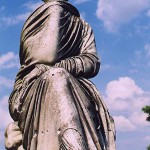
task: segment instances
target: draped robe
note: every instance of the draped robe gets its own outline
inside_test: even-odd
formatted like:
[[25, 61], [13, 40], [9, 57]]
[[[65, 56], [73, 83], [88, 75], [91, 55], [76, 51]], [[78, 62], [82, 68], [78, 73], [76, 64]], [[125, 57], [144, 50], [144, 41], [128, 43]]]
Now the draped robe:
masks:
[[[31, 150], [60, 150], [58, 149], [67, 150], [115, 150], [115, 133], [113, 121], [99, 93], [93, 83], [87, 79], [96, 76], [99, 70], [100, 62], [96, 51], [94, 35], [92, 30], [88, 23], [81, 19], [78, 10], [68, 2], [58, 1], [52, 1], [44, 4], [32, 13], [26, 21], [22, 30], [20, 46], [20, 59], [21, 67], [17, 75], [13, 91], [9, 100], [9, 107], [10, 113], [13, 119], [18, 122], [18, 125], [23, 135], [23, 139], [22, 144], [24, 149]], [[34, 70], [38, 70], [37, 74], [32, 79], [31, 76]]]

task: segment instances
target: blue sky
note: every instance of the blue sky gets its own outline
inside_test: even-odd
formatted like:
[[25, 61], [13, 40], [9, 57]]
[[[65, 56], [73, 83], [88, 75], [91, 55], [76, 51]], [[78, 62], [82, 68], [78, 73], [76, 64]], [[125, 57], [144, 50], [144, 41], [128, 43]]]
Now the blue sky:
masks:
[[[103, 98], [115, 120], [116, 124], [117, 140], [117, 150], [145, 150], [150, 143], [150, 125], [145, 121], [146, 115], [141, 110], [142, 107], [146, 105], [150, 105], [150, 37], [150, 1], [148, 0], [93, 0], [70, 0], [70, 2], [76, 6], [80, 12], [82, 17], [91, 25], [94, 31], [98, 53], [101, 59], [101, 69], [98, 75], [92, 80], [96, 85], [103, 96]], [[11, 1], [1, 0], [0, 3], [0, 113], [1, 117], [0, 122], [0, 149], [4, 150], [4, 130], [8, 123], [11, 122], [7, 108], [8, 106], [7, 101], [12, 89], [14, 80], [19, 67], [19, 59], [18, 57], [20, 33], [25, 20], [32, 11], [39, 6], [43, 2], [36, 0], [20, 0], [22, 1], [15, 0]]]

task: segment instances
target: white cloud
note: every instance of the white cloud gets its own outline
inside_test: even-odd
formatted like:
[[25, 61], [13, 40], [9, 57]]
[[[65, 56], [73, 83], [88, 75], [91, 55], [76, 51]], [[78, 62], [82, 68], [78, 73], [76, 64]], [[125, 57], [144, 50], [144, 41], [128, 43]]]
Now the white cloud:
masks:
[[41, 1], [40, 2], [32, 3], [33, 2], [25, 3], [23, 6], [27, 8], [27, 12], [20, 14], [19, 14], [15, 16], [5, 16], [1, 17], [0, 21], [2, 25], [3, 24], [8, 25], [8, 26], [15, 25], [21, 22], [21, 21], [25, 21], [32, 12], [33, 11], [37, 8], [42, 4], [44, 3]]
[[43, 4], [43, 3], [44, 2], [40, 1], [35, 3], [31, 2], [25, 3], [24, 5], [28, 10], [33, 11]]
[[109, 64], [102, 64], [101, 66], [101, 70], [102, 70], [105, 71], [103, 70], [108, 70], [112, 68], [113, 67]]
[[121, 77], [117, 80], [115, 80], [108, 83], [106, 87], [105, 94], [105, 100], [111, 110], [119, 111], [123, 110], [134, 111], [140, 110], [141, 112], [141, 108], [147, 104], [149, 104], [150, 100], [150, 92], [146, 92], [144, 91], [137, 85], [136, 84], [134, 80], [128, 77]]
[[128, 23], [130, 21], [139, 15], [143, 10], [147, 9], [149, 5], [149, 1], [147, 0], [128, 0], [124, 1], [118, 0], [98, 0], [97, 9], [96, 13], [98, 18], [103, 21], [104, 25], [107, 29], [108, 31], [112, 32], [116, 31], [118, 27], [122, 24]]
[[14, 54], [11, 52], [6, 53], [8, 54], [2, 55], [1, 54], [0, 61], [0, 65], [1, 65], [13, 58], [14, 58]]
[[2, 87], [12, 88], [13, 84], [14, 84], [14, 80], [7, 79], [6, 77], [0, 76], [0, 89], [4, 88]]
[[18, 68], [19, 66], [19, 62], [18, 55], [17, 55], [12, 52], [8, 52], [8, 53], [1, 55], [0, 56], [0, 69], [6, 69], [16, 67]]
[[15, 25], [19, 23], [21, 21], [25, 21], [30, 14], [29, 12], [22, 14], [12, 17], [3, 17], [2, 16], [1, 21], [7, 25], [11, 26], [9, 25]]
[[5, 7], [4, 6], [0, 6], [0, 11], [6, 10], [5, 9]]
[[91, 1], [89, 0], [74, 0], [75, 4], [79, 4], [84, 3], [88, 1]]
[[138, 50], [139, 51], [135, 51], [135, 57], [138, 59], [136, 60], [140, 60], [143, 56], [143, 55], [142, 51]]
[[150, 66], [150, 43], [146, 43], [143, 47], [143, 48], [134, 52], [134, 57], [131, 61], [130, 64], [131, 62], [132, 67], [134, 67], [133, 69], [141, 71], [141, 68], [146, 70], [145, 72], [147, 71]]
[[[116, 125], [118, 130], [121, 131], [131, 131], [135, 130], [140, 127], [141, 131], [145, 126], [146, 128], [148, 124], [146, 121], [146, 113], [145, 115], [143, 111], [142, 113], [142, 107], [143, 107], [150, 104], [150, 92], [143, 91], [135, 82], [134, 80], [128, 77], [121, 77], [117, 80], [112, 81], [107, 84], [104, 98], [107, 105], [110, 110], [114, 112], [115, 116]], [[118, 115], [119, 113], [119, 117]], [[127, 127], [128, 125], [128, 129]]]
[[0, 131], [0, 143], [1, 141], [4, 137], [4, 133]]
[[145, 44], [145, 47], [144, 47], [146, 51], [146, 54], [149, 58], [150, 56], [150, 44]]
[[[4, 16], [0, 18], [0, 22], [1, 26], [4, 24], [10, 26], [15, 25], [21, 22], [26, 20], [30, 14], [40, 6], [44, 3], [41, 1], [39, 1], [35, 3], [31, 2], [26, 3], [23, 5], [27, 10], [25, 13], [19, 14], [15, 16]], [[89, 1], [91, 0], [75, 0], [74, 3], [79, 4]], [[81, 14], [81, 17], [85, 18], [85, 14]], [[0, 10], [5, 8], [1, 7]]]
[[135, 95], [139, 95], [143, 93], [142, 89], [135, 84], [134, 80], [130, 79], [132, 78], [126, 77], [120, 77], [119, 80], [112, 81], [107, 84], [106, 91], [106, 95], [107, 95], [109, 99], [114, 100], [118, 98], [125, 99], [130, 98], [128, 97], [133, 97]]
[[0, 123], [0, 143], [3, 142], [4, 142], [4, 131], [8, 125], [9, 123], [13, 122], [13, 121], [10, 116], [8, 109], [8, 98], [10, 98], [6, 95], [7, 96], [3, 96], [3, 97], [0, 101], [0, 112], [1, 116]]
[[137, 96], [132, 98], [131, 101], [130, 105], [133, 107], [131, 108], [134, 112], [134, 110], [137, 111], [135, 110], [140, 110], [141, 113], [141, 108], [145, 106], [145, 105], [149, 105], [150, 103], [150, 92], [147, 93], [146, 91], [144, 94], [140, 95]]
[[86, 13], [85, 12], [81, 12], [80, 15], [80, 17], [84, 20], [86, 20]]
[[131, 121], [123, 116], [115, 116], [112, 118], [114, 118], [117, 131], [121, 131], [124, 132], [128, 131], [132, 131], [136, 130], [136, 126], [134, 124], [133, 125]]
[[148, 141], [150, 141], [150, 136], [146, 136], [144, 139]]
[[147, 11], [147, 16], [150, 17], [150, 10]]
[[8, 107], [8, 99], [9, 97], [8, 96], [4, 96], [0, 101], [0, 112], [1, 116], [0, 123], [0, 129], [5, 129], [10, 122], [12, 122], [12, 120], [9, 114]]
[[[143, 126], [148, 126], [149, 124], [146, 120], [147, 115], [141, 111], [139, 112], [135, 112], [137, 111], [133, 112], [129, 118], [130, 122], [131, 120], [133, 124], [134, 122], [134, 125], [141, 127], [140, 126], [142, 127]], [[136, 119], [135, 120], [135, 118], [136, 118]]]

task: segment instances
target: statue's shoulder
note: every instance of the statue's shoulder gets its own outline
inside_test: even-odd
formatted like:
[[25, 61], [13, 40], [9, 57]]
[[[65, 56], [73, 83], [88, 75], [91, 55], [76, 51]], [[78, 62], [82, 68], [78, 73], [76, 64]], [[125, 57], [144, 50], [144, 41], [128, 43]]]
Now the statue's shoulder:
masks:
[[77, 8], [70, 3], [66, 1], [54, 1], [56, 2], [51, 2], [54, 3], [56, 5], [58, 5], [62, 7], [64, 9], [65, 9], [70, 12], [74, 15], [80, 17], [80, 14]]
[[70, 3], [66, 1], [51, 1], [49, 2], [48, 2], [42, 5], [36, 10], [34, 11], [36, 12], [40, 10], [41, 9], [49, 9], [50, 10], [54, 8], [55, 7], [56, 9], [56, 6], [59, 10], [59, 8], [66, 9], [66, 11], [68, 11], [72, 13], [74, 15], [78, 16], [79, 18], [80, 14], [77, 8]]
[[84, 31], [85, 33], [89, 32], [93, 32], [93, 30], [90, 24], [81, 17], [80, 20], [81, 20], [84, 27]]
[[48, 2], [43, 4], [34, 11], [27, 19], [25, 23], [23, 28], [25, 28], [27, 24], [28, 25], [31, 21], [32, 23], [32, 20], [38, 19], [41, 15], [45, 14], [50, 15], [52, 13], [56, 13], [54, 12], [61, 10], [59, 9], [66, 11], [66, 12], [70, 12], [71, 14], [76, 16], [79, 17], [80, 17], [80, 14], [76, 7], [69, 3], [70, 2], [60, 1], [50, 1], [52, 2]]

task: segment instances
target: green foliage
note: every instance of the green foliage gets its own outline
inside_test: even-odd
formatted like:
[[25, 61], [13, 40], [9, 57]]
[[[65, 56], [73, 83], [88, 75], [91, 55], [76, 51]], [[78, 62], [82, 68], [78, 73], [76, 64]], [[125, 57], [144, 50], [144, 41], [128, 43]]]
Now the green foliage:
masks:
[[[142, 108], [142, 110], [143, 112], [148, 114], [148, 117], [145, 119], [150, 122], [150, 106], [146, 106]], [[148, 150], [150, 150], [150, 145], [149, 148]]]
[[147, 148], [147, 150], [150, 150], [150, 144]]
[[[146, 106], [142, 108], [142, 111], [147, 114], [148, 114], [148, 117], [145, 119], [150, 122], [150, 106]], [[147, 150], [150, 150], [150, 144], [147, 148]]]

